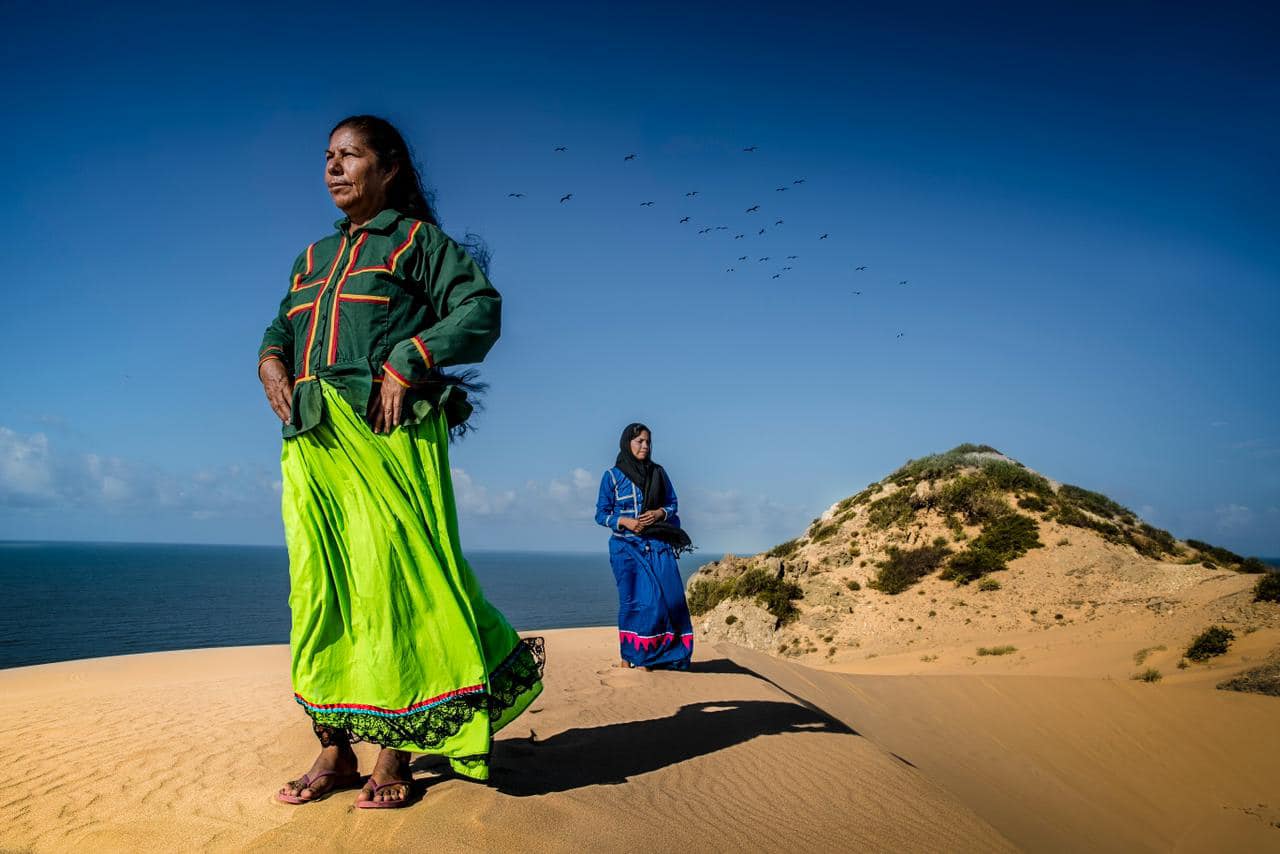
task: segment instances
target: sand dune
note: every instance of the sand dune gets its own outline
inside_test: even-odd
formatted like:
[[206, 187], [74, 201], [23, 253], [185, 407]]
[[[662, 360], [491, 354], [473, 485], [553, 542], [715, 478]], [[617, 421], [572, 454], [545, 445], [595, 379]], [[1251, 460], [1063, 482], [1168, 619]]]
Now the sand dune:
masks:
[[964, 675], [868, 675], [807, 668], [731, 644], [721, 644], [727, 656], [838, 718], [948, 790], [1017, 845], [1033, 851], [1280, 851], [1280, 699], [1215, 690], [1202, 680], [1179, 685], [1050, 676]]
[[[46, 851], [270, 850], [275, 851], [642, 851], [737, 850], [1016, 851], [998, 830], [920, 771], [704, 646], [698, 650], [696, 672], [682, 674], [611, 670], [616, 636], [609, 628], [546, 632], [549, 662], [545, 693], [526, 714], [500, 735], [492, 787], [447, 777], [439, 761], [417, 758], [414, 773], [427, 785], [424, 800], [405, 810], [372, 812], [353, 809], [354, 791], [301, 807], [280, 806], [271, 798], [278, 785], [307, 767], [315, 747], [305, 717], [290, 700], [287, 649], [273, 646], [127, 656], [0, 671], [0, 731], [4, 740], [0, 777], [0, 849]], [[360, 747], [366, 770], [373, 750]]]

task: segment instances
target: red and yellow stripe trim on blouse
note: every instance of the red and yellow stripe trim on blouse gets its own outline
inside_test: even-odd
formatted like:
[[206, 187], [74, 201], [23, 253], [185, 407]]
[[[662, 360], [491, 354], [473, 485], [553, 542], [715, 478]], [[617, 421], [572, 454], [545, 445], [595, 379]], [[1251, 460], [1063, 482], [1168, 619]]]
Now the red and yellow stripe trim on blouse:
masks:
[[429, 350], [421, 338], [415, 335], [410, 339], [415, 347], [418, 351], [425, 364], [428, 369], [432, 368], [434, 364]]
[[352, 270], [351, 275], [359, 275], [372, 272], [380, 272], [393, 274], [400, 258], [413, 244], [416, 236], [424, 223], [420, 221], [416, 221], [410, 230], [408, 236], [404, 242], [391, 252], [386, 263], [382, 265], [363, 267]]
[[286, 318], [291, 318], [305, 311], [313, 309], [315, 306], [315, 302], [303, 304], [294, 307], [286, 313]]
[[383, 296], [367, 294], [348, 294], [344, 293], [339, 296], [340, 301], [347, 302], [381, 303], [385, 304], [390, 302], [390, 296]]
[[283, 360], [284, 356], [284, 352], [282, 347], [275, 345], [271, 345], [266, 348], [260, 353], [260, 357], [258, 361], [258, 368], [260, 369], [262, 364], [266, 361], [273, 358]]
[[391, 376], [392, 379], [405, 388], [409, 388], [412, 384], [404, 377], [392, 368], [389, 363], [384, 363], [383, 368], [385, 374]]
[[340, 304], [343, 298], [342, 289], [347, 281], [360, 251], [368, 236], [368, 232], [364, 232], [360, 236], [353, 247], [344, 272], [335, 289], [330, 321], [329, 340], [329, 345], [326, 364], [331, 366], [335, 361], [337, 356], [338, 342], [338, 330], [340, 314]]
[[[315, 311], [312, 316], [305, 347], [303, 351], [304, 359], [303, 371], [298, 380], [310, 378], [312, 374], [310, 368], [311, 354], [319, 312]], [[337, 262], [341, 257], [346, 248], [347, 238], [344, 236], [330, 271], [330, 276], [317, 294], [313, 306], [318, 305], [337, 265]], [[349, 259], [348, 268], [351, 264]]]
[[313, 273], [315, 242], [309, 246], [307, 252], [307, 269], [302, 273], [296, 274], [291, 290], [295, 292], [301, 290], [309, 288], [330, 280], [341, 256], [343, 247], [345, 247], [345, 237], [344, 242], [334, 257], [331, 267], [323, 276], [306, 282], [302, 280]]

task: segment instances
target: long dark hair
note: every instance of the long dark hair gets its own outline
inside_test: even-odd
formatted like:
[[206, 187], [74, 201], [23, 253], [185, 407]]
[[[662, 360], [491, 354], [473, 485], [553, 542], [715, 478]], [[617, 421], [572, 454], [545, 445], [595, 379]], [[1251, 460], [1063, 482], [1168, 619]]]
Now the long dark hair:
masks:
[[[413, 153], [401, 132], [389, 120], [373, 115], [362, 114], [346, 117], [337, 123], [330, 132], [330, 136], [340, 128], [352, 128], [359, 133], [385, 171], [398, 166], [396, 173], [387, 189], [387, 206], [403, 214], [442, 228], [436, 209], [436, 196], [434, 190], [424, 184]], [[468, 231], [460, 243], [488, 276], [492, 251], [480, 235]]]

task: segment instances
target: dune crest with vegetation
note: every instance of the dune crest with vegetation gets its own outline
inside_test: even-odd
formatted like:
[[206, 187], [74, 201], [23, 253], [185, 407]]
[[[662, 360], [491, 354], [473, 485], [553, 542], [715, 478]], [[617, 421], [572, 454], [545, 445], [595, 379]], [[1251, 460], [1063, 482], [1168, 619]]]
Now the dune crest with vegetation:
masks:
[[[710, 642], [723, 640], [815, 665], [840, 666], [884, 656], [910, 656], [924, 667], [942, 658], [956, 665], [999, 657], [1026, 665], [1028, 638], [1035, 647], [1054, 632], [1079, 634], [1099, 644], [1126, 644], [1125, 636], [1163, 640], [1146, 644], [1166, 668], [1188, 669], [1188, 651], [1197, 635], [1215, 626], [1237, 638], [1280, 627], [1277, 578], [1262, 561], [1195, 539], [1178, 539], [1101, 493], [1048, 478], [987, 445], [965, 444], [914, 460], [829, 508], [800, 536], [753, 557], [732, 556], [703, 566], [689, 579], [687, 595], [699, 637]], [[1132, 676], [1155, 681], [1151, 667]]]

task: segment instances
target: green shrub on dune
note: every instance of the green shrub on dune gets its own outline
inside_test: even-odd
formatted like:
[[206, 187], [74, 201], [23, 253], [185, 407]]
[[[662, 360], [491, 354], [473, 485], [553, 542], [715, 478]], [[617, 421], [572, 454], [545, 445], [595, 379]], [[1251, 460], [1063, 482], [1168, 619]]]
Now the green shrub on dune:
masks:
[[994, 519], [984, 526], [982, 533], [974, 540], [973, 545], [989, 549], [1005, 560], [1011, 560], [1024, 554], [1030, 549], [1044, 547], [1038, 537], [1038, 526], [1035, 520], [1025, 515], [1014, 512], [1010, 512]]
[[947, 483], [939, 492], [936, 499], [937, 506], [944, 513], [954, 513], [964, 517], [971, 524], [980, 523], [1008, 511], [1009, 507], [1002, 494], [982, 473], [960, 476]]
[[1203, 662], [1212, 657], [1218, 656], [1226, 653], [1235, 636], [1231, 630], [1215, 625], [1204, 631], [1192, 641], [1185, 654], [1185, 658], [1198, 662]]
[[1214, 563], [1221, 564], [1240, 564], [1245, 561], [1241, 556], [1227, 549], [1215, 546], [1203, 541], [1192, 539], [1186, 540], [1187, 545], [1209, 556]]
[[967, 549], [953, 556], [941, 576], [945, 580], [952, 580], [959, 584], [967, 584], [989, 573], [1006, 569], [1006, 563], [1026, 553], [1029, 549], [1043, 547], [1038, 537], [1038, 526], [1034, 519], [1015, 512], [1006, 512], [988, 522], [984, 527], [982, 533], [973, 540]]
[[1110, 541], [1119, 542], [1122, 538], [1121, 529], [1112, 523], [1096, 519], [1086, 514], [1073, 505], [1065, 504], [1060, 504], [1056, 511], [1054, 516], [1059, 523], [1066, 525], [1094, 530], [1101, 534]]
[[1054, 494], [1051, 485], [1047, 479], [1026, 469], [1026, 468], [1004, 460], [987, 460], [982, 467], [982, 473], [991, 485], [1000, 490], [1031, 493], [1043, 497], [1050, 497]]
[[1254, 588], [1254, 602], [1275, 602], [1280, 603], [1280, 573], [1274, 572], [1268, 572], [1260, 578]]
[[869, 581], [867, 586], [887, 594], [895, 595], [904, 591], [924, 577], [936, 571], [951, 551], [948, 547], [931, 545], [909, 550], [904, 550], [891, 546], [888, 550], [888, 559], [877, 562], [878, 571], [875, 578]]
[[795, 620], [800, 613], [791, 600], [802, 598], [803, 592], [799, 586], [763, 569], [758, 568], [750, 570], [737, 579], [734, 590], [734, 598], [753, 598], [777, 619], [779, 627]]
[[868, 507], [868, 523], [872, 528], [881, 529], [887, 528], [892, 525], [904, 526], [910, 521], [914, 514], [914, 509], [911, 504], [909, 490], [905, 489], [900, 489], [890, 495], [872, 502]]
[[1133, 513], [1105, 495], [1070, 484], [1063, 484], [1056, 495], [1062, 503], [1074, 506], [1098, 516], [1108, 519], [1134, 519]]
[[1248, 557], [1240, 565], [1238, 571], [1242, 573], [1252, 574], [1269, 573], [1269, 567], [1260, 559], [1256, 557]]
[[944, 580], [953, 580], [959, 585], [967, 584], [985, 575], [1006, 569], [1006, 563], [989, 549], [970, 547], [952, 557], [940, 576]]
[[815, 543], [822, 542], [833, 536], [839, 531], [841, 526], [839, 522], [834, 521], [824, 525], [821, 524], [813, 526], [810, 530], [809, 534], [811, 541]]
[[792, 556], [800, 547], [800, 539], [794, 539], [778, 545], [766, 552], [766, 557], [781, 558], [786, 558]]
[[722, 601], [729, 597], [733, 588], [733, 580], [699, 579], [693, 579], [686, 590], [686, 600], [691, 615], [698, 616], [713, 609]]
[[971, 454], [988, 453], [1002, 453], [990, 446], [968, 443], [964, 443], [944, 452], [910, 460], [887, 478], [896, 485], [903, 485], [914, 481], [933, 480], [949, 476], [965, 466], [975, 464]]
[[777, 628], [798, 619], [799, 613], [792, 600], [803, 598], [803, 592], [797, 584], [781, 578], [780, 574], [756, 567], [735, 578], [725, 579], [694, 579], [687, 588], [686, 599], [691, 615], [696, 616], [706, 613], [727, 599], [752, 599], [777, 619]]
[[977, 655], [982, 656], [994, 656], [1007, 655], [1017, 651], [1016, 647], [1012, 645], [1003, 645], [991, 647], [981, 647], [977, 648]]

